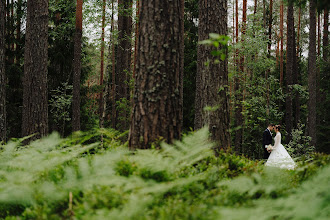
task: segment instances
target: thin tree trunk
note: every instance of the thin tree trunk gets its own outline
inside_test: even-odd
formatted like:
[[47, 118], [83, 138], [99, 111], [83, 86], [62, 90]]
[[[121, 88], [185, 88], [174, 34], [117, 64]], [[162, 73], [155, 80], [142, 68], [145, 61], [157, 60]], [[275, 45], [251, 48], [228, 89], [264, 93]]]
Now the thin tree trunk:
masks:
[[5, 4], [6, 4], [5, 0], [0, 0], [0, 143], [6, 141], [7, 126], [6, 125], [6, 82], [5, 63], [5, 18], [6, 14], [5, 9]]
[[18, 0], [17, 5], [17, 21], [16, 38], [16, 63], [20, 64], [21, 52], [21, 47], [20, 43], [21, 35], [21, 26], [22, 12], [23, 14], [22, 7], [22, 0]]
[[[240, 69], [239, 71], [240, 75], [236, 85], [236, 93], [237, 99], [235, 116], [236, 124], [235, 122], [235, 127], [239, 127], [235, 134], [235, 148], [239, 151], [237, 152], [242, 152], [243, 132], [243, 123], [244, 123], [242, 114], [243, 110], [242, 102], [244, 101], [244, 89], [242, 90], [244, 86], [245, 77], [244, 66], [244, 55], [242, 54], [241, 53], [240, 58], [239, 65]], [[242, 45], [244, 42], [245, 35], [246, 29], [247, 7], [247, 0], [243, 0], [243, 6], [242, 27], [242, 32], [241, 39]], [[241, 87], [240, 89], [238, 88]]]
[[129, 139], [129, 146], [131, 149], [142, 148], [150, 148], [152, 142], [162, 139], [169, 143], [181, 137], [182, 125], [183, 115], [182, 117], [181, 85], [181, 76], [183, 73], [183, 60], [184, 54], [181, 54], [183, 50], [183, 30], [182, 0], [164, 1], [149, 0], [148, 4], [142, 3], [140, 14], [139, 29], [139, 36], [135, 83], [133, 99], [132, 119], [130, 128]]
[[279, 63], [280, 49], [279, 51], [280, 45], [280, 35], [278, 32], [277, 37], [276, 41], [277, 39], [276, 53], [276, 65], [277, 67]]
[[28, 136], [26, 135], [37, 134], [31, 139], [39, 138], [48, 134], [48, 99], [47, 95], [48, 51], [48, 1], [41, 0], [27, 1], [27, 20], [26, 27], [25, 50], [24, 78], [23, 83], [23, 106], [22, 129], [22, 136]]
[[76, 26], [75, 33], [74, 54], [74, 64], [73, 85], [73, 104], [72, 102], [73, 116], [72, 125], [73, 131], [78, 131], [81, 129], [80, 120], [80, 92], [81, 60], [81, 55], [82, 33], [82, 10], [83, 0], [77, 0], [76, 11]]
[[[272, 20], [273, 4], [273, 0], [270, 0], [270, 4], [269, 9], [270, 7], [269, 20], [269, 34], [268, 51], [268, 57], [270, 60], [271, 55], [271, 51], [272, 37]], [[267, 95], [267, 111], [266, 109], [267, 121], [269, 117], [270, 99], [270, 85], [269, 87], [268, 77], [270, 73], [270, 72], [269, 68], [266, 72], [265, 76], [267, 91], [266, 97]]]
[[9, 43], [10, 43], [9, 48], [10, 54], [9, 59], [8, 59], [10, 64], [14, 64], [15, 58], [15, 54], [14, 50], [15, 46], [14, 47], [15, 37], [15, 28], [14, 20], [15, 22], [14, 15], [14, 5], [13, 0], [11, 0], [9, 6], [8, 4], [9, 10], [10, 24], [10, 39]]
[[[239, 51], [240, 50], [236, 49], [235, 54], [235, 69], [236, 75], [234, 79], [234, 93], [236, 97], [235, 104], [235, 113], [234, 111], [235, 119], [234, 123], [235, 121], [234, 127], [238, 127], [240, 122], [236, 119], [239, 119], [240, 117], [240, 113], [242, 110], [240, 103], [239, 103], [241, 99], [240, 98], [241, 94], [240, 87], [241, 81], [240, 83], [239, 70], [240, 63], [239, 56]], [[236, 26], [235, 30], [236, 38], [236, 45], [237, 45], [239, 40], [238, 37], [239, 33], [238, 24], [238, 0], [236, 0], [235, 16]], [[238, 154], [239, 153], [242, 151], [241, 147], [236, 145], [236, 139], [237, 133], [235, 133], [235, 150]]]
[[111, 120], [112, 124], [112, 128], [116, 128], [117, 120], [116, 101], [116, 73], [115, 68], [116, 64], [115, 55], [115, 42], [114, 29], [115, 31], [114, 22], [114, 0], [112, 0], [112, 8], [111, 25], [111, 29], [112, 29], [111, 33], [112, 39], [111, 38], [112, 52], [111, 56], [112, 64], [112, 90], [111, 94], [112, 106], [112, 118]]
[[287, 10], [287, 47], [286, 52], [287, 50], [286, 56], [287, 54], [286, 65], [286, 99], [285, 103], [286, 107], [285, 116], [286, 130], [288, 134], [288, 139], [287, 137], [286, 141], [289, 142], [291, 138], [291, 131], [293, 127], [293, 104], [292, 97], [293, 99], [292, 89], [293, 81], [295, 77], [294, 76], [296, 68], [296, 65], [295, 60], [296, 62], [295, 42], [294, 19], [294, 14], [293, 3], [291, 2], [290, 1]]
[[[101, 42], [101, 55], [100, 74], [100, 81], [99, 83], [101, 91], [100, 90], [99, 99], [99, 124], [100, 128], [103, 128], [104, 126], [104, 109], [103, 94], [104, 68], [104, 55], [105, 43], [104, 39], [105, 25], [105, 16], [106, 4], [106, 0], [103, 0], [102, 13], [102, 23]], [[102, 137], [101, 139], [103, 139]]]
[[133, 79], [135, 79], [136, 66], [137, 56], [137, 48], [139, 33], [139, 22], [140, 6], [140, 0], [137, 0], [136, 3], [136, 19], [135, 32], [135, 36], [134, 57], [133, 74]]
[[323, 57], [324, 61], [328, 61], [329, 51], [329, 47], [328, 49], [329, 43], [329, 32], [328, 27], [329, 17], [329, 13], [327, 7], [324, 11], [324, 28], [323, 32], [324, 30], [323, 39]]
[[257, 6], [258, 0], [254, 0], [254, 14], [256, 17], [257, 10]]
[[[116, 88], [116, 102], [118, 101], [122, 102], [125, 98], [127, 101], [129, 96], [128, 89], [128, 85], [127, 83], [129, 80], [131, 68], [131, 46], [132, 24], [132, 15], [130, 9], [132, 4], [132, 0], [118, 0], [118, 45], [116, 65], [116, 81], [118, 86]], [[120, 130], [125, 130], [128, 128], [127, 113], [126, 114], [127, 109], [125, 107], [120, 109], [117, 113], [117, 122], [116, 128]]]
[[[299, 8], [298, 20], [297, 41], [296, 40], [297, 44], [296, 56], [294, 57], [295, 61], [294, 64], [297, 66], [295, 66], [293, 71], [294, 75], [294, 79], [293, 83], [296, 84], [301, 84], [299, 83], [300, 75], [300, 69], [298, 63], [299, 59], [299, 41], [300, 33], [301, 15], [301, 8]], [[297, 127], [300, 122], [300, 96], [298, 90], [295, 95], [294, 103], [295, 105], [295, 112], [294, 114], [295, 124], [296, 129]]]
[[283, 64], [283, 28], [284, 20], [283, 15], [284, 9], [283, 0], [281, 0], [280, 11], [280, 41], [281, 45], [280, 50], [280, 84], [282, 87], [283, 81], [283, 67], [284, 69]]
[[269, 36], [268, 47], [268, 55], [270, 58], [271, 51], [272, 35], [272, 21], [273, 17], [272, 19], [273, 7], [273, 0], [270, 0], [270, 4], [269, 9], [270, 10], [269, 15], [269, 25], [268, 29], [269, 28], [268, 32]]
[[297, 37], [297, 45], [296, 56], [299, 57], [299, 53], [300, 47], [299, 49], [300, 43], [300, 34], [301, 18], [301, 8], [299, 7], [298, 22]]
[[321, 21], [320, 17], [320, 13], [316, 13], [318, 14], [317, 19], [317, 56], [320, 57], [321, 53], [321, 28], [320, 28], [321, 26], [320, 21]]
[[316, 137], [316, 102], [317, 98], [316, 96], [317, 92], [316, 79], [316, 27], [316, 3], [312, 0], [310, 2], [310, 20], [309, 43], [308, 66], [308, 83], [309, 89], [308, 112], [308, 133], [311, 138], [312, 138], [311, 143], [314, 147], [315, 146], [317, 142]]
[[263, 26], [266, 30], [266, 0], [263, 0]]

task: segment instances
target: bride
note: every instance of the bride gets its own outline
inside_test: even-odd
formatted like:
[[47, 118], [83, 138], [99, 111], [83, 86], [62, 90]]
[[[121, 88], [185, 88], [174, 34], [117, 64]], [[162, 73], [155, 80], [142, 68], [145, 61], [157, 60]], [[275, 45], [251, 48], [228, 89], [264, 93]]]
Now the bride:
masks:
[[270, 155], [265, 165], [267, 166], [276, 167], [287, 169], [294, 169], [296, 165], [295, 164], [293, 160], [288, 153], [284, 147], [281, 143], [281, 135], [280, 130], [281, 126], [280, 125], [276, 125], [275, 128], [276, 134], [275, 139], [274, 137], [275, 142]]

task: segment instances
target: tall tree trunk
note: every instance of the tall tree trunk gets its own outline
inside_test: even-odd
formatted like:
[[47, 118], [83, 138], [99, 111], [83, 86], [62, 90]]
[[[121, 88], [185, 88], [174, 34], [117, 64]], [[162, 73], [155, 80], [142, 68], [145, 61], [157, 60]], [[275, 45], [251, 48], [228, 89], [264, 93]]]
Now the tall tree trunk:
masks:
[[321, 21], [320, 17], [320, 13], [318, 11], [317, 15], [318, 13], [317, 20], [317, 56], [320, 57], [321, 51], [321, 28], [320, 28], [321, 26], [320, 21]]
[[[235, 134], [235, 148], [236, 148], [238, 152], [242, 152], [243, 132], [243, 116], [242, 114], [243, 110], [242, 103], [244, 98], [244, 94], [243, 87], [245, 75], [244, 68], [244, 55], [242, 54], [240, 55], [239, 68], [240, 66], [239, 72], [239, 76], [236, 83], [236, 97], [237, 103], [236, 101], [235, 122], [235, 127], [239, 127]], [[242, 45], [244, 42], [245, 35], [246, 29], [247, 7], [247, 1], [243, 0], [243, 6], [242, 27], [242, 32], [241, 39]]]
[[17, 21], [16, 38], [16, 63], [20, 64], [21, 52], [21, 47], [20, 43], [21, 35], [21, 21], [23, 13], [22, 8], [22, 0], [18, 0], [17, 5], [17, 13], [16, 11]]
[[163, 1], [150, 0], [147, 5], [143, 1], [140, 13], [139, 28], [139, 36], [135, 83], [133, 98], [132, 119], [130, 127], [129, 140], [129, 146], [131, 149], [140, 148], [149, 148], [151, 143], [157, 140], [163, 139], [170, 144], [175, 139], [179, 139], [181, 135], [183, 115], [182, 114], [182, 88], [181, 76], [183, 73], [183, 48], [184, 43], [183, 38], [183, 23], [182, 4], [181, 0]]
[[[129, 90], [127, 82], [129, 81], [129, 79], [131, 68], [131, 46], [132, 24], [132, 15], [130, 10], [132, 4], [132, 0], [118, 0], [118, 42], [118, 47], [116, 65], [116, 83], [117, 85], [116, 90], [116, 102], [124, 99], [128, 100], [129, 95], [128, 90]], [[128, 129], [126, 109], [125, 108], [119, 110], [116, 115], [117, 115], [117, 119], [118, 123], [116, 124], [117, 129], [124, 130]]]
[[11, 59], [11, 63], [14, 63], [15, 61], [15, 23], [14, 6], [14, 0], [11, 0], [11, 21], [12, 35], [11, 50], [12, 54]]
[[5, 4], [6, 4], [5, 0], [0, 0], [0, 144], [3, 140], [4, 143], [6, 140], [6, 134], [7, 130], [6, 123], [6, 82], [5, 63], [5, 15], [6, 17], [5, 8]]
[[328, 8], [325, 8], [324, 13], [324, 28], [323, 32], [324, 30], [323, 37], [323, 57], [324, 61], [327, 61], [329, 56], [329, 50], [328, 45], [329, 47], [329, 32], [328, 28], [329, 16]]
[[[301, 15], [301, 8], [299, 8], [298, 18], [298, 22], [297, 39], [297, 44], [296, 49], [297, 47], [296, 54], [294, 64], [296, 65], [293, 70], [294, 75], [293, 84], [300, 84], [299, 80], [300, 78], [300, 69], [298, 63], [300, 58], [299, 57], [299, 41], [300, 33]], [[295, 95], [294, 103], [295, 107], [294, 120], [295, 118], [295, 126], [297, 126], [299, 124], [300, 120], [300, 96], [298, 90]]]
[[[240, 115], [240, 113], [242, 110], [240, 103], [239, 103], [241, 99], [240, 98], [241, 95], [240, 86], [239, 67], [240, 66], [239, 51], [240, 50], [236, 49], [235, 54], [235, 69], [236, 75], [234, 79], [234, 93], [236, 97], [235, 105], [234, 110], [235, 108], [234, 116], [235, 114], [235, 121], [234, 127], [238, 127]], [[235, 19], [236, 23], [235, 28], [236, 41], [236, 45], [238, 44], [239, 38], [238, 39], [239, 34], [239, 30], [238, 25], [239, 27], [238, 18], [238, 0], [235, 1], [236, 8], [235, 6]], [[236, 137], [235, 139], [235, 144], [234, 144], [236, 153], [240, 153], [242, 151], [241, 146], [237, 146], [236, 143]], [[237, 133], [235, 133], [235, 138], [237, 135]], [[239, 137], [238, 140], [240, 139]]]
[[270, 4], [269, 9], [270, 10], [269, 15], [269, 23], [268, 32], [269, 36], [268, 47], [268, 56], [270, 57], [271, 52], [272, 36], [272, 21], [273, 17], [272, 19], [273, 7], [273, 0], [270, 0]]
[[266, 31], [266, 0], [263, 0], [263, 26], [265, 29]]
[[26, 27], [25, 50], [25, 55], [23, 87], [23, 101], [22, 136], [28, 136], [26, 135], [37, 134], [31, 139], [40, 138], [48, 133], [48, 108], [47, 85], [47, 75], [48, 71], [47, 67], [48, 59], [48, 1], [41, 0], [27, 1], [27, 20]]
[[315, 146], [316, 142], [316, 101], [317, 97], [316, 96], [317, 92], [316, 79], [316, 3], [312, 0], [310, 2], [310, 20], [309, 43], [308, 66], [308, 85], [309, 89], [308, 112], [308, 133], [309, 135], [312, 139], [311, 144]]
[[82, 10], [83, 0], [77, 0], [76, 11], [76, 24], [75, 33], [74, 54], [74, 60], [73, 89], [73, 101], [72, 106], [73, 114], [72, 125], [73, 131], [78, 131], [81, 129], [80, 122], [80, 97], [81, 65], [81, 55], [82, 33]]
[[283, 81], [283, 69], [284, 71], [283, 62], [283, 34], [284, 14], [283, 16], [284, 9], [283, 0], [281, 0], [280, 11], [280, 45], [281, 43], [280, 50], [280, 84], [282, 87]]
[[301, 8], [299, 7], [298, 19], [298, 23], [297, 36], [297, 47], [296, 54], [297, 58], [299, 57], [299, 53], [300, 47], [299, 49], [300, 41], [300, 34], [301, 18]]
[[[198, 78], [196, 78], [196, 84], [200, 84], [200, 94], [196, 94], [196, 102], [199, 98], [199, 106], [195, 108], [201, 117], [200, 123], [198, 129], [207, 124], [212, 135], [212, 139], [218, 143], [218, 148], [227, 148], [230, 146], [229, 123], [229, 108], [228, 85], [228, 60], [222, 61], [218, 64], [214, 63], [215, 58], [210, 52], [215, 49], [208, 46], [200, 45], [198, 46], [197, 63], [197, 70]], [[222, 35], [227, 35], [227, 1], [223, 0], [219, 1], [215, 0], [209, 1], [199, 1], [199, 29], [198, 33], [199, 41], [201, 41], [209, 38], [209, 33], [218, 33]], [[215, 107], [217, 108], [209, 112], [203, 109], [208, 106]], [[208, 66], [205, 66], [205, 62], [211, 61]]]
[[[104, 57], [105, 43], [104, 39], [105, 25], [105, 18], [106, 4], [106, 0], [103, 0], [102, 13], [102, 23], [101, 42], [101, 56], [100, 75], [100, 81], [99, 83], [101, 91], [100, 90], [99, 99], [99, 124], [100, 128], [103, 128], [104, 126], [104, 107], [103, 94], [104, 68]], [[103, 139], [102, 137], [101, 139]]]
[[290, 1], [287, 10], [287, 51], [286, 56], [287, 54], [286, 63], [286, 99], [285, 103], [286, 107], [285, 116], [286, 130], [289, 135], [286, 141], [289, 142], [291, 138], [291, 131], [293, 127], [293, 104], [292, 97], [293, 99], [292, 89], [293, 81], [295, 77], [294, 76], [294, 75], [296, 71], [296, 65], [295, 60], [296, 62], [295, 41], [294, 18], [294, 14], [293, 3], [291, 2]]
[[117, 120], [116, 101], [116, 72], [115, 68], [116, 64], [115, 55], [115, 46], [116, 48], [115, 42], [114, 29], [115, 31], [114, 22], [114, 0], [112, 0], [112, 7], [111, 26], [111, 30], [112, 28], [111, 34], [111, 38], [112, 52], [111, 56], [112, 64], [112, 89], [111, 94], [112, 112], [112, 118], [111, 120], [112, 124], [112, 128], [116, 128]]
[[[272, 36], [272, 22], [273, 4], [273, 0], [270, 0], [270, 4], [269, 9], [270, 7], [269, 20], [269, 25], [268, 29], [269, 34], [268, 49], [268, 56], [269, 60], [271, 56], [271, 52]], [[268, 77], [270, 73], [270, 72], [269, 68], [266, 72], [265, 79], [266, 79], [267, 95], [267, 111], [266, 109], [267, 120], [268, 120], [270, 105], [270, 88], [268, 80]]]
[[139, 34], [139, 22], [140, 6], [140, 0], [137, 0], [136, 3], [136, 17], [135, 34], [135, 41], [134, 52], [134, 56], [133, 60], [134, 58], [133, 71], [132, 77], [134, 80], [135, 76], [136, 68], [137, 52], [137, 46]]

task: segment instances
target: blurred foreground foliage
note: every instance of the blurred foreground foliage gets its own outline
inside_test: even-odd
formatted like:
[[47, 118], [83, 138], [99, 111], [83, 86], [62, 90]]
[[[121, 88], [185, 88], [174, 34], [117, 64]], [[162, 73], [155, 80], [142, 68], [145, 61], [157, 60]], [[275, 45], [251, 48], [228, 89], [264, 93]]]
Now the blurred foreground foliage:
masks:
[[[70, 137], [63, 139], [56, 133], [25, 146], [21, 145], [22, 139], [17, 139], [1, 146], [0, 155], [0, 219], [170, 219], [330, 219], [330, 194], [329, 190], [330, 176], [330, 156], [320, 154], [312, 154], [305, 158], [301, 156], [297, 161], [298, 169], [290, 171], [264, 167], [262, 161], [255, 161], [236, 155], [229, 151], [220, 153], [216, 158], [212, 150], [213, 144], [208, 141], [208, 131], [204, 129], [185, 136], [182, 141], [170, 145], [163, 143], [160, 149], [129, 151], [123, 140], [126, 140], [126, 133], [122, 134], [114, 130], [102, 129], [84, 133], [75, 133]], [[103, 142], [98, 141], [102, 138]]]

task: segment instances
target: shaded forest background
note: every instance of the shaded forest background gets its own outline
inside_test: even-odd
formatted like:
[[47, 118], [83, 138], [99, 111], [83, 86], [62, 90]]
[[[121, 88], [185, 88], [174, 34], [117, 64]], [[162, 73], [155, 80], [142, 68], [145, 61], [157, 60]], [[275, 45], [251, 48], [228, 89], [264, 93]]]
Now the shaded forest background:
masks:
[[[285, 2], [276, 0], [264, 1], [228, 1], [227, 34], [230, 38], [228, 42], [228, 55], [224, 58], [228, 63], [228, 87], [230, 123], [230, 146], [239, 154], [243, 154], [253, 158], [261, 158], [262, 152], [261, 143], [262, 133], [269, 123], [281, 124], [284, 128], [283, 140], [292, 155], [299, 156], [310, 151], [329, 152], [330, 127], [328, 110], [330, 106], [330, 61], [329, 57], [327, 0], [310, 3], [305, 1]], [[83, 21], [81, 51], [80, 99], [80, 127], [74, 128], [73, 98], [74, 76], [74, 60], [76, 24], [76, 0], [50, 0], [48, 7], [48, 64], [47, 83], [48, 121], [46, 134], [56, 131], [65, 137], [77, 130], [87, 131], [97, 127], [110, 127], [123, 132], [128, 131], [131, 118], [133, 89], [136, 77], [137, 41], [139, 34], [139, 13], [141, 4], [137, 1], [100, 1], [92, 0], [84, 1], [82, 15]], [[1, 0], [5, 10], [4, 42], [5, 50], [5, 77], [1, 78], [1, 84], [5, 90], [5, 97], [1, 92], [1, 101], [5, 99], [6, 113], [4, 129], [1, 134], [1, 140], [5, 141], [13, 138], [22, 137], [23, 91], [23, 77], [24, 73], [27, 8], [27, 0]], [[183, 108], [182, 129], [184, 133], [196, 129], [195, 114], [196, 82], [198, 55], [198, 43], [199, 5], [197, 0], [185, 0], [184, 5], [184, 43], [183, 88]], [[210, 44], [217, 42], [217, 35]], [[315, 65], [314, 73], [310, 68]]]

